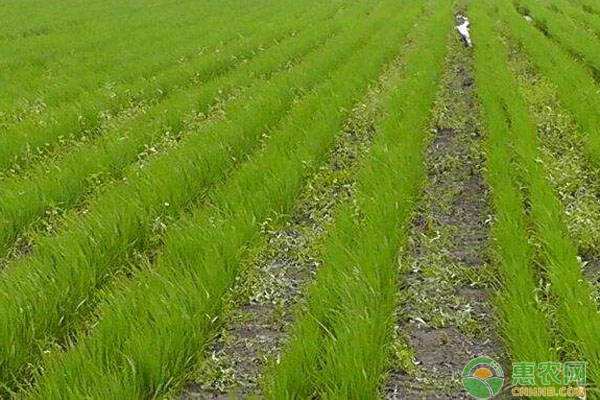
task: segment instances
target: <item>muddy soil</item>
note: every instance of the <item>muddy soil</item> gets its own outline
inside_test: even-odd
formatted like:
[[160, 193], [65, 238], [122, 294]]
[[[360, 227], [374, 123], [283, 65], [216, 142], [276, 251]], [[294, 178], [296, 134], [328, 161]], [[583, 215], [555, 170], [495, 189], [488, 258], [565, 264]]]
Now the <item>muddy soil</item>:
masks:
[[401, 73], [401, 63], [399, 59], [390, 64], [362, 102], [353, 109], [335, 146], [324, 165], [306, 186], [298, 202], [298, 206], [286, 223], [265, 232], [265, 242], [255, 258], [245, 269], [237, 286], [233, 289], [230, 304], [231, 312], [225, 319], [229, 321], [210, 346], [205, 364], [200, 367], [195, 377], [188, 382], [180, 399], [214, 399], [259, 397], [262, 370], [270, 362], [275, 362], [284, 343], [304, 288], [312, 279], [320, 262], [319, 248], [328, 224], [333, 220], [336, 208], [343, 202], [350, 201], [354, 189], [356, 168], [368, 150], [375, 134], [375, 121], [382, 116], [382, 94], [394, 86]]
[[386, 399], [471, 399], [461, 386], [460, 375], [467, 362], [476, 357], [486, 355], [501, 362], [503, 351], [490, 301], [494, 279], [493, 267], [489, 256], [491, 217], [492, 212], [488, 190], [482, 172], [485, 161], [482, 149], [482, 135], [480, 110], [474, 90], [471, 50], [463, 45], [457, 35], [451, 38], [445, 77], [434, 108], [431, 139], [426, 156], [427, 179], [412, 226], [407, 247], [400, 256], [399, 299], [396, 333], [398, 337], [394, 353], [400, 356], [390, 370], [384, 389]]
[[600, 201], [600, 170], [588, 157], [584, 135], [574, 118], [560, 101], [557, 89], [553, 83], [539, 72], [523, 52], [516, 46], [510, 46], [509, 51], [509, 65], [517, 78], [519, 92], [523, 97], [536, 124], [540, 143], [541, 160], [550, 182], [564, 209], [564, 220], [570, 234], [577, 246], [584, 277], [593, 284], [595, 297], [600, 309]]

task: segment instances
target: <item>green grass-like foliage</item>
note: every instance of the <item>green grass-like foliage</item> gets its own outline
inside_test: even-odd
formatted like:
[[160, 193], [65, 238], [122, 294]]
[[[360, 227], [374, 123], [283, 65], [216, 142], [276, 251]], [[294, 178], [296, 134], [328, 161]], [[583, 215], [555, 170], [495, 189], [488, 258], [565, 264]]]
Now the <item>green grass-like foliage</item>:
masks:
[[[159, 102], [172, 93], [205, 81], [251, 56], [263, 46], [288, 34], [307, 28], [310, 21], [318, 21], [320, 12], [331, 16], [340, 4], [330, 3], [315, 10], [316, 15], [307, 16], [306, 8], [311, 2], [298, 2], [284, 6], [264, 4], [282, 22], [274, 26], [269, 25], [257, 26], [256, 20], [266, 8], [260, 7], [247, 10], [248, 14], [240, 18], [239, 24], [224, 24], [216, 17], [215, 4], [209, 3], [202, 12], [183, 14], [179, 7], [170, 8], [166, 16], [169, 22], [159, 29], [151, 21], [152, 13], [137, 17], [147, 25], [144, 30], [134, 24], [135, 34], [130, 37], [116, 29], [120, 21], [110, 20], [103, 27], [111, 38], [103, 47], [99, 44], [87, 42], [81, 52], [70, 48], [69, 56], [53, 53], [61, 46], [53, 41], [55, 35], [47, 35], [38, 48], [29, 49], [21, 40], [16, 40], [14, 52], [24, 59], [16, 60], [18, 68], [2, 76], [7, 77], [4, 100], [17, 102], [17, 106], [0, 108], [3, 132], [0, 138], [0, 170], [24, 164], [39, 152], [52, 149], [64, 139], [79, 139], [93, 137], [99, 129], [106, 115], [122, 113], [139, 104]], [[197, 41], [199, 23], [203, 23], [208, 32]], [[46, 52], [51, 55], [48, 65], [37, 58]], [[15, 94], [11, 96], [9, 84], [19, 84]], [[31, 76], [25, 74], [26, 66], [32, 66]], [[74, 32], [67, 31], [68, 39], [75, 37]], [[132, 16], [124, 10], [122, 18]], [[212, 24], [220, 24], [221, 29], [214, 29]], [[39, 85], [33, 86], [37, 79], [43, 80]], [[184, 29], [174, 29], [171, 23]], [[97, 31], [93, 38], [102, 37]], [[189, 1], [182, 8], [191, 6]], [[59, 65], [53, 65], [59, 59]]]
[[222, 181], [232, 169], [260, 147], [260, 138], [287, 115], [293, 104], [346, 61], [352, 52], [364, 44], [365, 37], [381, 29], [376, 20], [367, 19], [363, 28], [351, 34], [346, 23], [346, 34], [341, 34], [288, 70], [283, 71], [274, 79], [259, 82], [245, 102], [235, 102], [226, 110], [228, 117], [209, 127], [200, 135], [192, 135], [183, 139], [178, 148], [157, 159], [129, 179], [108, 191], [95, 201], [91, 212], [68, 221], [64, 230], [55, 236], [41, 238], [32, 255], [9, 265], [0, 278], [3, 288], [0, 298], [1, 319], [6, 322], [0, 330], [0, 341], [5, 343], [0, 350], [0, 380], [11, 388], [20, 377], [29, 375], [27, 363], [43, 349], [33, 345], [38, 341], [61, 339], [77, 325], [79, 320], [94, 306], [96, 290], [108, 283], [115, 272], [127, 265], [127, 257], [135, 250], [143, 250], [149, 247], [154, 220], [163, 217], [175, 218], [193, 201], [202, 198], [208, 188]]
[[[488, 114], [498, 121], [490, 125], [490, 134], [503, 136], [507, 146], [513, 146], [503, 167], [500, 163], [489, 170], [506, 168], [511, 157], [517, 168], [512, 173], [525, 185], [526, 199], [521, 203], [529, 206], [528, 219], [534, 228], [529, 232], [541, 245], [542, 269], [538, 272], [544, 275], [553, 295], [552, 302], [556, 309], [558, 327], [554, 328], [559, 341], [572, 343], [577, 350], [575, 355], [588, 362], [588, 379], [597, 382], [600, 350], [598, 346], [600, 338], [600, 319], [595, 302], [591, 299], [591, 288], [582, 276], [575, 245], [569, 237], [562, 218], [562, 208], [547, 179], [543, 166], [539, 162], [539, 139], [536, 135], [536, 127], [528, 113], [524, 101], [512, 87], [516, 86], [516, 81], [507, 71], [506, 47], [489, 39], [490, 46], [480, 58], [489, 59], [494, 52], [497, 56], [496, 70], [504, 76], [497, 82], [504, 82], [503, 86], [493, 86], [484, 79], [488, 75], [480, 68], [480, 78], [483, 82], [482, 95]], [[507, 330], [507, 339], [526, 338], [524, 342], [512, 346], [515, 361], [524, 360], [523, 350], [529, 349], [531, 359], [540, 362], [556, 355], [543, 350], [548, 344], [548, 325], [535, 309], [523, 316], [516, 327]], [[506, 1], [492, 5], [489, 1], [486, 9], [490, 14], [510, 19], [519, 18], [518, 14], [510, 9], [511, 4]], [[529, 286], [529, 294], [521, 293], [533, 306], [533, 294]], [[480, 34], [482, 38], [497, 36], [498, 30]], [[514, 314], [518, 315], [520, 310], [511, 307], [506, 313], [508, 318]], [[488, 27], [495, 26], [488, 16], [482, 25]], [[522, 213], [521, 208], [514, 202], [513, 213]], [[506, 188], [497, 186], [496, 193], [507, 192]], [[510, 293], [512, 285], [506, 281], [506, 291]], [[498, 151], [497, 146], [490, 153], [493, 158]], [[495, 94], [496, 99], [490, 98], [490, 88]], [[512, 296], [507, 294], [505, 298], [508, 305]], [[508, 248], [516, 246], [508, 243]], [[481, 16], [486, 17], [482, 11]]]
[[[600, 167], [600, 47], [595, 45], [600, 34], [600, 6], [597, 0], [474, 0], [470, 2], [447, 0], [0, 0], [0, 88], [0, 397], [45, 399], [137, 399], [174, 397], [205, 358], [211, 342], [228, 318], [239, 283], [271, 221], [286, 222], [301, 198], [318, 196], [331, 220], [308, 258], [315, 260], [316, 274], [303, 291], [289, 291], [297, 308], [280, 313], [282, 326], [294, 315], [281, 351], [260, 372], [260, 395], [272, 399], [373, 399], [382, 397], [394, 341], [403, 342], [408, 377], [411, 357], [421, 357], [396, 325], [400, 273], [398, 253], [406, 248], [414, 212], [426, 179], [425, 154], [433, 102], [448, 63], [448, 35], [456, 35], [454, 10], [466, 11], [472, 23], [474, 62], [475, 90], [483, 108], [486, 180], [493, 202], [493, 246], [501, 287], [494, 303], [508, 358], [514, 361], [586, 361], [589, 395], [600, 382], [600, 322], [597, 300], [598, 287], [587, 281], [577, 256], [582, 245], [569, 236], [562, 206], [542, 162], [540, 137], [513, 74], [515, 53], [556, 89], [555, 105], [571, 113], [592, 172]], [[320, 195], [309, 182], [317, 173], [340, 166], [327, 158], [340, 150], [353, 161], [353, 184], [343, 185], [343, 197], [336, 190]], [[338, 145], [337, 135], [353, 136], [348, 126], [372, 106], [362, 133], [370, 138], [356, 151]], [[451, 318], [443, 328], [456, 329]], [[287, 282], [304, 283], [292, 276]]]
[[435, 91], [440, 78], [446, 49], [446, 38], [452, 23], [452, 2], [432, 1], [429, 12], [419, 27], [405, 61], [405, 78], [394, 91], [387, 105], [387, 115], [378, 125], [375, 142], [359, 173], [356, 206], [348, 205], [342, 209], [329, 235], [324, 254], [324, 265], [319, 271], [316, 282], [309, 290], [306, 314], [295, 324], [291, 341], [284, 351], [283, 358], [267, 379], [270, 398], [308, 398], [315, 394], [321, 398], [367, 399], [377, 397], [380, 379], [385, 367], [387, 351], [392, 335], [397, 273], [397, 252], [405, 237], [413, 206], [418, 196], [423, 178], [424, 133]]
[[[586, 142], [588, 155], [593, 163], [600, 166], [600, 94], [591, 72], [588, 68], [578, 62], [558, 44], [548, 38], [534, 26], [526, 21], [516, 10], [512, 4], [501, 3], [497, 5], [500, 17], [508, 27], [510, 38], [516, 41], [526, 51], [537, 68], [556, 85], [560, 99], [570, 110], [580, 126]], [[556, 14], [553, 18], [561, 18]]]
[[[0, 191], [0, 211], [4, 217], [0, 222], [0, 252], [5, 251], [19, 234], [30, 224], [43, 215], [50, 205], [57, 205], [66, 209], [73, 207], [90, 186], [94, 176], [128, 179], [140, 172], [135, 168], [127, 173], [126, 169], [138, 159], [138, 155], [161, 139], [167, 130], [174, 137], [204, 133], [195, 126], [188, 128], [185, 124], [186, 117], [199, 114], [210, 115], [211, 109], [218, 100], [234, 94], [236, 90], [245, 89], [246, 95], [237, 95], [236, 104], [242, 104], [257, 87], [275, 74], [297, 62], [305, 55], [319, 48], [332, 35], [358, 15], [364, 5], [350, 12], [346, 12], [333, 19], [322, 22], [313, 29], [309, 29], [263, 50], [230, 72], [212, 58], [203, 58], [205, 67], [197, 66], [199, 73], [206, 72], [207, 82], [196, 87], [185, 88], [167, 96], [162, 102], [129, 123], [117, 126], [104, 134], [102, 138], [80, 147], [64, 155], [39, 164], [26, 176], [18, 176], [4, 182]], [[283, 24], [283, 31], [275, 30], [269, 32], [270, 38], [266, 39], [261, 35], [249, 44], [250, 48], [258, 47], [260, 43], [276, 39], [290, 29]], [[233, 49], [218, 54], [227, 53], [224, 58], [228, 60], [240, 49]]]
[[[422, 6], [383, 1], [372, 15], [352, 27], [353, 36], [358, 38], [368, 32], [370, 26], [379, 26], [353, 54], [292, 112], [284, 124], [273, 132], [263, 151], [234, 174], [227, 183], [208, 194], [212, 206], [198, 209], [167, 234], [165, 249], [152, 270], [142, 272], [134, 281], [118, 290], [100, 306], [101, 322], [70, 351], [50, 362], [34, 398], [51, 398], [66, 393], [73, 398], [141, 398], [158, 396], [177, 384], [197, 358], [199, 351], [216, 327], [214, 323], [220, 312], [221, 298], [234, 283], [245, 244], [259, 233], [259, 223], [273, 213], [283, 213], [290, 210], [305, 178], [314, 172], [332, 144], [351, 106], [366, 90], [368, 83], [380, 73], [383, 65], [393, 58], [398, 43], [419, 15]], [[388, 26], [382, 23], [389, 14], [399, 15], [402, 9], [403, 23]]]
[[471, 16], [479, 22], [474, 26], [473, 37], [477, 42], [475, 63], [477, 93], [484, 107], [486, 118], [487, 135], [486, 142], [486, 178], [492, 191], [496, 217], [494, 232], [502, 277], [503, 287], [500, 300], [502, 328], [514, 360], [554, 360], [558, 357], [551, 349], [551, 339], [549, 333], [549, 322], [538, 306], [534, 297], [537, 281], [536, 268], [532, 261], [533, 249], [529, 241], [526, 216], [523, 207], [523, 199], [519, 190], [518, 181], [512, 172], [513, 156], [511, 149], [511, 132], [510, 117], [507, 102], [518, 100], [518, 94], [512, 90], [509, 82], [513, 81], [508, 70], [506, 48], [499, 39], [487, 6], [480, 2], [470, 6]]

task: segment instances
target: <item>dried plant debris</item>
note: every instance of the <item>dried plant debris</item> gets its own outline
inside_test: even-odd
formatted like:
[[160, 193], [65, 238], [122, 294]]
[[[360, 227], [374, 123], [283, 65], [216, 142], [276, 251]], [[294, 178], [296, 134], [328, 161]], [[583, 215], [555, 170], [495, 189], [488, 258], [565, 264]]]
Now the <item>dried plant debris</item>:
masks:
[[181, 399], [194, 399], [199, 398], [216, 399], [238, 397], [245, 398], [260, 394], [261, 370], [269, 360], [276, 360], [285, 341], [287, 328], [292, 324], [296, 306], [301, 299], [302, 289], [313, 277], [320, 262], [319, 249], [327, 225], [334, 218], [336, 207], [343, 202], [350, 201], [355, 186], [354, 173], [359, 162], [367, 152], [375, 134], [375, 121], [382, 115], [385, 93], [393, 88], [401, 74], [401, 58], [389, 65], [378, 81], [370, 90], [365, 100], [354, 107], [327, 162], [309, 182], [299, 200], [296, 210], [283, 225], [277, 221], [267, 222], [265, 232], [265, 243], [260, 247], [254, 260], [249, 262], [235, 288], [230, 292], [228, 321], [210, 347], [207, 360], [198, 370], [192, 381], [188, 382]]
[[537, 161], [543, 164], [548, 178], [564, 209], [564, 219], [570, 235], [577, 244], [584, 274], [596, 287], [596, 299], [600, 301], [600, 203], [598, 199], [600, 195], [600, 170], [587, 158], [583, 134], [573, 117], [561, 103], [555, 87], [550, 80], [539, 73], [528, 58], [515, 46], [511, 46], [509, 50], [510, 66], [518, 80], [520, 92], [529, 107], [530, 114], [536, 123], [541, 146], [540, 150], [542, 158]]
[[435, 104], [432, 125], [432, 139], [426, 154], [427, 180], [413, 223], [407, 247], [400, 256], [399, 304], [392, 366], [384, 390], [387, 399], [465, 399], [469, 398], [462, 388], [459, 377], [465, 364], [474, 357], [486, 355], [497, 359], [502, 357], [503, 349], [495, 332], [495, 320], [490, 302], [491, 290], [495, 283], [493, 269], [489, 257], [490, 225], [492, 220], [489, 193], [482, 175], [484, 161], [482, 148], [479, 106], [475, 97], [471, 55], [453, 36], [449, 45], [451, 49], [441, 89]]

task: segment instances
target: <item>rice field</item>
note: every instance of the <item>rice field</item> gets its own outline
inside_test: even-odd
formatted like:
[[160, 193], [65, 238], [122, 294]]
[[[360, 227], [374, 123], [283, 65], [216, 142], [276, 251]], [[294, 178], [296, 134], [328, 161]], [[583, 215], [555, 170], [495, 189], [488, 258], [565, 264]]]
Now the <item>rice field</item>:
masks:
[[23, 0], [0, 2], [0, 86], [0, 399], [419, 399], [600, 398], [600, 1], [586, 0]]

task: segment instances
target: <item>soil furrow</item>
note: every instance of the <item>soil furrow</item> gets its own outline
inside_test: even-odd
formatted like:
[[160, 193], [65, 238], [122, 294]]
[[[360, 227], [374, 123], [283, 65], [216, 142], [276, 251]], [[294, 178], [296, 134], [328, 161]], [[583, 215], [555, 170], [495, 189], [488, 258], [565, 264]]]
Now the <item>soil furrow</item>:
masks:
[[[547, 24], [546, 19], [542, 18], [536, 18], [535, 13], [531, 13], [527, 6], [516, 3], [514, 5], [516, 12], [528, 19], [529, 22], [541, 33], [549, 40], [559, 47], [579, 63], [587, 68], [591, 76], [598, 83], [600, 83], [600, 71], [594, 61], [587, 58], [585, 54], [582, 54], [582, 49], [570, 45], [567, 40], [558, 33], [552, 33]], [[592, 37], [594, 35], [586, 31], [584, 32]]]
[[400, 294], [392, 365], [384, 389], [386, 399], [469, 399], [460, 382], [460, 375], [467, 362], [476, 357], [485, 355], [499, 360], [504, 352], [499, 338], [494, 332], [496, 325], [490, 300], [495, 279], [489, 250], [492, 213], [488, 191], [482, 175], [484, 160], [482, 148], [480, 108], [475, 95], [471, 51], [462, 44], [457, 36], [452, 36], [449, 43], [450, 52], [440, 90], [435, 104], [431, 127], [432, 137], [426, 153], [427, 181], [413, 222], [407, 247], [400, 256]]
[[596, 289], [595, 298], [600, 302], [600, 204], [598, 200], [600, 196], [600, 171], [586, 155], [586, 147], [583, 133], [574, 118], [563, 105], [558, 97], [557, 90], [550, 80], [539, 73], [531, 62], [515, 45], [509, 48], [510, 67], [518, 80], [520, 93], [523, 97], [536, 124], [540, 138], [542, 159], [538, 161], [543, 163], [550, 182], [564, 209], [564, 220], [571, 236], [577, 245], [584, 274], [594, 285]]
[[363, 102], [356, 105], [346, 123], [326, 163], [306, 186], [293, 214], [284, 223], [280, 217], [266, 223], [261, 244], [252, 254], [239, 282], [232, 291], [229, 301], [230, 313], [225, 319], [227, 323], [209, 348], [206, 362], [188, 384], [180, 399], [223, 399], [237, 396], [243, 398], [260, 392], [261, 371], [270, 362], [276, 362], [280, 350], [284, 344], [288, 328], [293, 322], [297, 304], [301, 300], [303, 289], [312, 279], [320, 262], [319, 249], [328, 225], [334, 218], [336, 207], [343, 202], [351, 201], [355, 182], [354, 173], [360, 160], [367, 153], [375, 132], [375, 121], [382, 115], [385, 92], [394, 86], [401, 73], [401, 63], [399, 59], [387, 67], [377, 83], [373, 85]]

